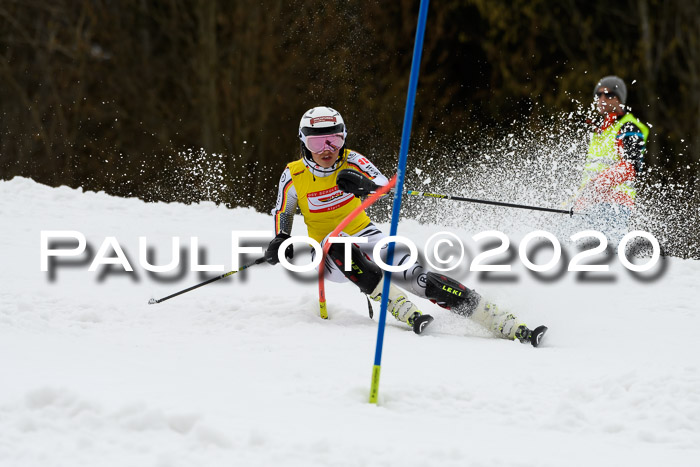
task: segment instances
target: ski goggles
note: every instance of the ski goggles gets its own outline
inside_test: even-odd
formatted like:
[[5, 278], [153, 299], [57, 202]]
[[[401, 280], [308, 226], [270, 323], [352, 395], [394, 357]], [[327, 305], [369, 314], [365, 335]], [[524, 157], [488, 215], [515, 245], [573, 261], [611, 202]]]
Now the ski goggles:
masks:
[[595, 93], [595, 94], [597, 98], [601, 98], [604, 95], [607, 99], [611, 99], [617, 97], [619, 98], [619, 96], [613, 92], [611, 91], [599, 91]]
[[314, 153], [321, 153], [327, 150], [333, 152], [338, 150], [344, 145], [344, 135], [340, 132], [339, 134], [321, 135], [308, 136], [302, 135], [303, 141], [308, 150]]

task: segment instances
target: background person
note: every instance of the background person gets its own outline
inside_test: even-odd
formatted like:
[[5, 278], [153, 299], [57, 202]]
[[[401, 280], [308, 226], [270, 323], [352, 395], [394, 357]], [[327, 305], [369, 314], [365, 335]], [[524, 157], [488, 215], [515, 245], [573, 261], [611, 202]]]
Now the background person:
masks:
[[643, 158], [649, 131], [648, 127], [633, 116], [626, 105], [627, 89], [623, 80], [616, 76], [606, 76], [597, 83], [594, 89], [594, 100], [599, 117], [593, 124], [593, 131], [589, 145], [578, 196], [574, 205], [574, 211], [587, 214], [587, 216], [579, 216], [583, 228], [597, 230], [606, 234], [611, 243], [617, 244], [627, 232], [628, 220], [635, 205], [636, 191], [635, 181], [643, 168]]

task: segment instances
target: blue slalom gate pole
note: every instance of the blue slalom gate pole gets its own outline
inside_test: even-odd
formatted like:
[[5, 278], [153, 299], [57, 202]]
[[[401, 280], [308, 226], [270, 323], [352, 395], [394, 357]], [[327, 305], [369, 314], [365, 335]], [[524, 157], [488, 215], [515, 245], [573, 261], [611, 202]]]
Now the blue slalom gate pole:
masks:
[[[396, 236], [402, 200], [403, 189], [415, 100], [422, 52], [429, 0], [421, 0], [410, 75], [400, 149], [400, 153], [397, 171], [397, 179], [393, 204], [390, 237]], [[377, 403], [383, 344], [391, 276], [390, 271], [385, 271], [381, 302], [381, 306], [378, 325], [377, 339], [370, 394], [370, 403]], [[388, 246], [387, 265], [393, 264], [395, 243], [391, 242]]]

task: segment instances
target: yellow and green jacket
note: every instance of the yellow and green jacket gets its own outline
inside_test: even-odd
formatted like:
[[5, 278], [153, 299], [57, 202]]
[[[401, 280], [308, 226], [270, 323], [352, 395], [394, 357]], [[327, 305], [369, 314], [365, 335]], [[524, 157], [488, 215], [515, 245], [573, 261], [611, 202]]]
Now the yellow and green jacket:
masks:
[[609, 114], [601, 125], [595, 129], [590, 141], [582, 179], [579, 190], [584, 195], [577, 201], [577, 207], [581, 209], [587, 205], [604, 202], [620, 204], [633, 208], [636, 195], [636, 188], [634, 184], [637, 174], [641, 172], [643, 164], [643, 157], [649, 132], [649, 128], [628, 112], [622, 115]]

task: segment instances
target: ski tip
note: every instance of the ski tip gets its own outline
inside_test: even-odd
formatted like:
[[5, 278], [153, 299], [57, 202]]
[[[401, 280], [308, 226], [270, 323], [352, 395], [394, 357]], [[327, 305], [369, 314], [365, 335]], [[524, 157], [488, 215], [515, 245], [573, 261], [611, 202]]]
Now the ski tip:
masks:
[[534, 347], [539, 347], [540, 344], [543, 337], [547, 331], [549, 329], [545, 326], [543, 325], [536, 328], [532, 331], [531, 344]]
[[418, 335], [422, 334], [426, 327], [433, 321], [433, 317], [429, 315], [424, 314], [415, 318], [413, 324], [413, 331]]

